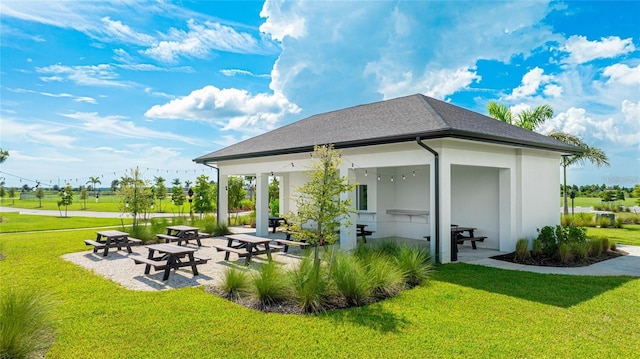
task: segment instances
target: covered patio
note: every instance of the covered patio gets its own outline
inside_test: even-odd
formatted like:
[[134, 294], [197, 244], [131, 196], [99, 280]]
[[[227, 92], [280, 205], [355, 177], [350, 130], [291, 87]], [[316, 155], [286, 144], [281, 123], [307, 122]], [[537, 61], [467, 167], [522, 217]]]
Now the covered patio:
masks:
[[355, 191], [342, 194], [343, 198], [351, 198], [354, 208], [350, 226], [341, 229], [340, 246], [348, 251], [357, 245], [356, 224], [364, 224], [372, 234], [370, 238], [405, 238], [420, 241], [429, 246], [437, 261], [444, 263], [457, 259], [451, 238], [451, 224], [476, 228], [475, 235], [487, 238], [477, 243], [479, 249], [507, 252], [513, 251], [518, 238], [536, 236], [536, 228], [558, 224], [557, 202], [560, 195], [559, 176], [559, 161], [563, 154], [575, 153], [576, 148], [537, 133], [519, 128], [423, 95], [414, 95], [313, 116], [200, 157], [195, 161], [218, 169], [220, 196], [219, 221], [227, 221], [228, 206], [225, 191], [229, 176], [252, 176], [256, 178], [256, 234], [267, 237], [269, 230], [268, 186], [271, 177], [278, 177], [280, 184], [280, 214], [295, 212], [295, 188], [306, 181], [305, 173], [312, 160], [313, 145], [332, 144], [341, 152], [341, 174], [358, 184]]

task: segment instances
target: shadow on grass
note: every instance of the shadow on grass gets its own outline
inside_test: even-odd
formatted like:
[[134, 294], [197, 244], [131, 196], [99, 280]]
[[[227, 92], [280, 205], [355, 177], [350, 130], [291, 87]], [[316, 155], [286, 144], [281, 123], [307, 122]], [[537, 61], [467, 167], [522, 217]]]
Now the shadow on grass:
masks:
[[327, 313], [325, 318], [338, 324], [348, 322], [384, 333], [391, 332], [397, 332], [410, 323], [410, 321], [394, 313], [387, 310], [380, 305], [373, 304], [360, 307], [334, 311]]
[[506, 270], [462, 263], [440, 266], [433, 274], [432, 280], [446, 282], [489, 292], [502, 294], [526, 300], [559, 307], [566, 308], [576, 305], [637, 279], [632, 277], [617, 276], [605, 277], [541, 274], [527, 272]]

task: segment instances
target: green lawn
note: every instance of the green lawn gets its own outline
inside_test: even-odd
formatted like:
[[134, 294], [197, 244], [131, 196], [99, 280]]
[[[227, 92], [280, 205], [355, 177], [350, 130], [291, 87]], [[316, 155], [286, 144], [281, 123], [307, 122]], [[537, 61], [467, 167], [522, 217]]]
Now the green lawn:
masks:
[[[576, 197], [574, 200], [574, 205], [577, 207], [592, 207], [601, 204], [601, 198], [597, 197]], [[623, 201], [618, 201], [615, 203], [625, 206], [638, 206], [637, 198], [627, 198]], [[562, 196], [560, 199], [560, 206], [564, 206], [564, 200]], [[571, 206], [571, 198], [568, 198], [568, 203], [570, 209]]]
[[587, 236], [592, 237], [606, 237], [615, 243], [633, 245], [640, 246], [640, 225], [624, 225], [624, 227], [619, 229], [609, 228], [599, 228], [587, 227]]
[[[80, 200], [75, 196], [72, 204], [68, 208], [69, 211], [82, 211], [115, 212], [122, 212], [121, 204], [118, 197], [106, 197], [98, 202], [92, 197], [88, 198], [85, 205], [85, 201]], [[40, 203], [38, 199], [22, 200], [16, 198], [13, 200], [6, 198], [0, 203], [0, 206], [14, 208], [53, 210], [58, 210], [57, 201], [58, 197], [47, 197]], [[189, 213], [189, 204], [187, 201], [181, 208], [172, 204], [170, 199], [162, 201], [162, 212], [167, 213]], [[154, 211], [159, 211], [160, 202], [156, 201], [155, 207]], [[64, 213], [64, 206], [62, 210]]]
[[18, 232], [63, 229], [85, 228], [92, 227], [117, 226], [131, 224], [132, 220], [128, 218], [121, 220], [117, 218], [99, 218], [77, 217], [59, 217], [32, 215], [21, 215], [17, 212], [4, 212], [0, 214], [2, 220], [0, 223], [0, 233], [9, 233]]
[[490, 358], [552, 358], [562, 357], [625, 358], [637, 356], [640, 351], [640, 279], [628, 277], [588, 277], [534, 274], [461, 264], [444, 265], [436, 270], [431, 281], [396, 297], [373, 305], [312, 316], [269, 314], [253, 311], [206, 293], [201, 287], [157, 292], [140, 292], [130, 291], [60, 258], [61, 254], [86, 250], [83, 239], [93, 237], [95, 230], [46, 233], [0, 234], [0, 252], [6, 256], [0, 262], [0, 285], [33, 288], [52, 295], [56, 302], [57, 334], [46, 358], [280, 358], [285, 357], [308, 358]]

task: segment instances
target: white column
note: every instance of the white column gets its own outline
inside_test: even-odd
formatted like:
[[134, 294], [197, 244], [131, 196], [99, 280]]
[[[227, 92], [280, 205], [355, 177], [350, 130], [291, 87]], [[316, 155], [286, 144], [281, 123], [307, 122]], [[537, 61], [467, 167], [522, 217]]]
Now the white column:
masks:
[[279, 179], [280, 183], [279, 192], [280, 214], [285, 217], [289, 212], [290, 210], [290, 206], [289, 202], [290, 198], [289, 192], [290, 194], [289, 187], [289, 173], [284, 173]]
[[218, 191], [219, 198], [218, 203], [219, 207], [218, 208], [218, 212], [220, 217], [218, 220], [219, 223], [224, 224], [229, 224], [228, 215], [228, 188], [227, 190], [228, 182], [228, 176], [220, 174], [219, 176]]
[[[357, 236], [356, 227], [357, 215], [355, 211], [356, 209], [356, 194], [355, 189], [347, 193], [340, 193], [340, 201], [351, 200], [351, 206], [352, 214], [348, 217], [352, 224], [347, 227], [341, 225], [340, 234], [340, 248], [344, 250], [354, 250], [357, 246]], [[340, 177], [355, 178], [355, 171], [351, 168], [344, 164], [340, 165]]]
[[446, 149], [443, 148], [440, 152], [439, 160], [440, 194], [439, 192], [440, 210], [440, 258], [442, 264], [451, 262], [451, 253], [452, 249], [451, 244], [451, 189], [451, 164], [446, 155]]
[[269, 208], [268, 197], [269, 177], [267, 173], [257, 173], [256, 176], [256, 236], [267, 237], [269, 234], [269, 224], [268, 226]]
[[514, 218], [512, 208], [512, 174], [512, 170], [507, 168], [499, 169], [499, 251], [506, 251], [509, 238], [515, 238], [515, 233], [514, 228], [516, 224], [511, 222]]

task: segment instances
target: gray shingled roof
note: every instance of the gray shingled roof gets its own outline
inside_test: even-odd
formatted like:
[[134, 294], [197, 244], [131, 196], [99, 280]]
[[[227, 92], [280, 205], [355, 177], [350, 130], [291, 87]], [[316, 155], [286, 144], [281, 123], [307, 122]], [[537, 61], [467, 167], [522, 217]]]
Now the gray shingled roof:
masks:
[[313, 145], [333, 143], [336, 148], [344, 148], [398, 142], [415, 141], [417, 136], [423, 139], [456, 138], [524, 147], [538, 148], [563, 153], [580, 153], [580, 149], [552, 138], [499, 121], [486, 116], [424, 95], [417, 94], [409, 96], [358, 106], [312, 116], [197, 158], [193, 160], [198, 163], [313, 151]]

